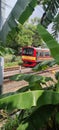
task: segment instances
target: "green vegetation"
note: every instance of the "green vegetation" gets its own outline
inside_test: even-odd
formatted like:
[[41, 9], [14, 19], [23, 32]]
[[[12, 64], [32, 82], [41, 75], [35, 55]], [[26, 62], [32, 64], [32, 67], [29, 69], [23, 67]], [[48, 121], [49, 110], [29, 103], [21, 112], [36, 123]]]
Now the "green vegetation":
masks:
[[[13, 118], [8, 118], [8, 121], [6, 125], [5, 123], [3, 130], [5, 127], [5, 130], [8, 130], [6, 129], [11, 130], [16, 130], [16, 129], [19, 124], [18, 117], [16, 116], [12, 119]], [[12, 121], [11, 122], [11, 120], [12, 120]]]
[[[18, 55], [21, 49], [21, 47], [25, 46], [29, 46], [33, 45], [34, 46], [38, 46], [43, 45], [43, 42], [41, 38], [38, 33], [37, 29], [37, 25], [33, 25], [33, 23], [29, 24], [29, 22], [27, 25], [27, 21], [24, 25], [19, 24], [19, 25], [10, 32], [9, 32], [6, 43], [6, 46], [14, 49], [16, 54], [18, 53]], [[35, 24], [35, 19], [33, 20], [34, 22]], [[37, 21], [38, 21], [38, 20], [36, 17]]]
[[[58, 37], [59, 27], [59, 14], [58, 10], [59, 6], [59, 0], [42, 0], [42, 3], [44, 11], [43, 15], [41, 19], [41, 24], [45, 27], [46, 27], [51, 23], [53, 22], [52, 28], [53, 32], [53, 35], [55, 38]], [[41, 2], [39, 0], [37, 1]]]
[[18, 66], [23, 63], [22, 62], [21, 56], [9, 55], [5, 55], [4, 58], [4, 62], [5, 60], [4, 64], [5, 68], [9, 67]]
[[[40, 76], [32, 74], [28, 75], [24, 74], [18, 74], [14, 76], [13, 76], [11, 80], [15, 80], [17, 81], [24, 80], [30, 83], [29, 84], [29, 85], [17, 91], [15, 92], [17, 93], [10, 93], [9, 95], [5, 95], [5, 97], [2, 97], [0, 100], [0, 108], [6, 109], [7, 112], [10, 113], [16, 109], [18, 110], [19, 109], [21, 110], [18, 116], [18, 120], [19, 124], [18, 124], [17, 128], [15, 127], [16, 130], [27, 130], [25, 129], [31, 130], [29, 129], [35, 130], [33, 129], [37, 130], [41, 128], [44, 130], [44, 127], [47, 130], [52, 130], [50, 129], [54, 130], [54, 128], [57, 128], [57, 130], [59, 129], [59, 104], [58, 106], [59, 102], [59, 73], [55, 75], [57, 82], [56, 84], [51, 77], [48, 77]], [[49, 41], [48, 43], [48, 38], [52, 39], [56, 45], [57, 48], [58, 46], [58, 45], [56, 41], [54, 41], [54, 40], [47, 31], [46, 32], [44, 28], [43, 29], [43, 33], [42, 35], [42, 31], [41, 29], [41, 34], [43, 38], [45, 38], [43, 34], [46, 34], [47, 39], [44, 39], [49, 47], [50, 43]], [[39, 66], [38, 71], [42, 69], [44, 66], [45, 65], [49, 65], [53, 64], [49, 62], [46, 63], [45, 61], [45, 64], [43, 63]], [[57, 58], [55, 58], [56, 55], [56, 51], [54, 54], [53, 51], [54, 53], [54, 49], [52, 46], [52, 53], [57, 63], [57, 60], [58, 62]], [[47, 82], [50, 81], [51, 81], [55, 84], [53, 85], [50, 84], [49, 89], [47, 86]], [[46, 88], [42, 88], [42, 85], [46, 85]], [[38, 30], [39, 32], [39, 28], [42, 29], [40, 25], [39, 27]], [[13, 127], [10, 129], [13, 130]], [[8, 125], [8, 121], [6, 124]], [[11, 125], [11, 122], [10, 123]]]

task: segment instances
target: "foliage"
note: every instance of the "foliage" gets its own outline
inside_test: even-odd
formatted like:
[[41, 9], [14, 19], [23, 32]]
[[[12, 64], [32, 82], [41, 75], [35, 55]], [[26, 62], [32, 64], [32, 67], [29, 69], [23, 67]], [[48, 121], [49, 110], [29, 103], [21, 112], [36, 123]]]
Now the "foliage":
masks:
[[46, 0], [45, 2], [45, 0], [41, 3], [43, 4], [43, 8], [45, 11], [42, 17], [41, 21], [42, 25], [44, 25], [46, 27], [52, 22], [56, 15], [58, 10], [59, 5], [59, 1], [57, 0], [56, 1], [54, 0], [50, 1], [52, 0]]
[[0, 55], [3, 56], [7, 54], [14, 54], [14, 50], [10, 48], [5, 48], [7, 47], [0, 46]]
[[[2, 130], [5, 130], [3, 129], [8, 130], [16, 130], [16, 128], [17, 128], [19, 124], [18, 117], [16, 115], [14, 118], [13, 116], [13, 120], [10, 116], [8, 119], [7, 123], [3, 126]], [[12, 121], [11, 122], [11, 120], [12, 120]]]
[[[33, 75], [18, 75], [14, 76], [14, 80], [16, 79], [17, 81], [25, 79], [23, 80], [25, 80], [29, 82], [29, 86], [28, 86], [23, 89], [18, 91], [19, 92], [10, 96], [4, 97], [6, 98], [1, 98], [0, 101], [0, 108], [1, 108], [5, 109], [6, 107], [6, 109], [11, 111], [16, 108], [22, 110], [23, 108], [22, 114], [19, 114], [19, 118], [20, 124], [18, 130], [21, 129], [21, 130], [25, 129], [24, 130], [28, 129], [29, 130], [30, 128], [34, 130], [35, 127], [35, 130], [39, 130], [37, 129], [40, 128], [46, 127], [48, 130], [48, 128], [53, 129], [54, 127], [58, 128], [58, 119], [59, 119], [57, 115], [59, 106], [58, 107], [59, 101], [59, 91], [57, 91], [57, 88], [59, 83], [56, 84], [53, 89], [51, 87], [50, 90], [45, 90], [41, 88], [40, 83], [44, 84], [48, 81], [51, 80], [52, 82], [52, 80], [50, 77], [49, 79], [47, 78], [35, 75], [31, 74]], [[45, 29], [40, 26], [37, 27], [39, 27], [38, 30], [40, 27], [40, 33], [43, 39], [46, 40], [47, 45], [51, 46], [50, 45], [50, 41], [49, 43], [48, 39], [52, 39], [53, 41], [56, 45], [58, 48], [58, 44], [54, 40], [49, 34]], [[52, 47], [53, 43], [52, 43], [51, 47], [53, 56], [54, 56], [55, 59], [56, 53], [57, 52], [53, 53], [54, 52], [54, 48]], [[50, 63], [51, 62], [47, 63], [50, 64]], [[39, 114], [42, 113], [42, 115]], [[56, 60], [57, 62], [57, 57]], [[45, 118], [44, 116], [45, 113]], [[43, 32], [42, 30], [43, 28]], [[11, 109], [10, 107], [11, 105]]]
[[11, 67], [18, 66], [18, 62], [8, 62], [4, 64], [5, 69], [6, 68]]
[[1, 38], [3, 42], [4, 40], [4, 44], [5, 43], [8, 32], [12, 29], [17, 26], [18, 22], [18, 21], [22, 24], [28, 19], [29, 15], [31, 15], [33, 11], [35, 6], [36, 6], [37, 2], [37, 0], [28, 0], [22, 1], [24, 0], [20, 1], [22, 0], [17, 0], [17, 1], [9, 16], [8, 17], [8, 18], [5, 22], [0, 32], [0, 40]]
[[21, 47], [26, 46], [32, 46], [30, 45], [37, 46], [44, 44], [43, 43], [39, 35], [37, 30], [37, 26], [32, 24], [30, 24], [26, 22], [24, 25], [22, 25], [20, 24], [9, 33], [7, 39], [7, 44], [6, 42], [7, 47], [10, 47], [18, 51], [17, 52], [17, 54], [19, 50], [20, 52]]
[[[39, 34], [47, 45], [51, 52], [52, 57], [55, 58], [57, 64], [58, 63], [59, 65], [59, 44], [57, 42], [49, 33], [43, 26], [39, 25], [38, 25], [37, 29], [38, 29]], [[56, 54], [56, 52], [57, 52], [57, 53]]]
[[[31, 126], [31, 128], [33, 127], [33, 130], [34, 130], [34, 126], [36, 130], [37, 127], [37, 129], [44, 126], [44, 123], [46, 126], [46, 121], [48, 121], [51, 117], [55, 110], [55, 107], [57, 111], [59, 109], [57, 109], [58, 107], [57, 106], [59, 102], [57, 99], [58, 99], [59, 95], [59, 93], [58, 92], [54, 93], [56, 92], [50, 90], [50, 91], [39, 90], [37, 91], [33, 91], [21, 93], [10, 96], [9, 96], [6, 98], [0, 99], [0, 108], [6, 108], [11, 110], [16, 108], [20, 109], [24, 109], [26, 110], [27, 109], [31, 110], [31, 107], [34, 106], [35, 106], [33, 110], [32, 109], [32, 113], [29, 111], [31, 113], [27, 114], [25, 114], [25, 111], [24, 112], [22, 117], [22, 119], [20, 114], [21, 122], [19, 128], [21, 128], [21, 130], [22, 130], [23, 126], [24, 128], [24, 130], [26, 129], [25, 125], [27, 124], [25, 123], [28, 123], [27, 128]], [[44, 114], [42, 114], [42, 117], [41, 115], [39, 119], [38, 114], [40, 115], [40, 113], [45, 113], [45, 115], [44, 119], [46, 120], [43, 120], [43, 116]], [[31, 123], [33, 120], [33, 124], [31, 125]], [[44, 110], [44, 106], [46, 106], [45, 108]], [[24, 113], [25, 115], [25, 116], [24, 118]], [[48, 105], [50, 104], [51, 106]], [[11, 109], [10, 107], [11, 104]], [[26, 104], [25, 102], [26, 100]], [[40, 109], [41, 107], [41, 111]], [[35, 121], [36, 123], [34, 123]], [[37, 119], [37, 122], [36, 121]], [[39, 123], [40, 122], [42, 123]]]
[[9, 67], [17, 66], [21, 64], [22, 64], [21, 56], [9, 55], [5, 55], [4, 58], [5, 64], [4, 64], [6, 69], [6, 67]]
[[37, 17], [35, 17], [29, 21], [31, 21], [31, 24], [36, 25], [40, 23], [40, 19]]
[[58, 14], [53, 21], [53, 24], [52, 29], [53, 33], [52, 33], [54, 37], [58, 38], [59, 30], [59, 14]]
[[56, 64], [55, 60], [50, 60], [52, 61], [44, 61], [41, 63], [40, 63], [33, 68], [34, 71], [38, 71], [47, 69], [47, 68], [51, 67]]
[[58, 22], [59, 15], [58, 12], [59, 4], [59, 0], [51, 0], [53, 1], [49, 0], [43, 0], [42, 3], [44, 11], [43, 15], [41, 19], [41, 24], [45, 27], [46, 27], [51, 23], [53, 22], [52, 30], [54, 31], [53, 35], [54, 37], [58, 37], [59, 27], [58, 28], [59, 24], [59, 20]]
[[6, 63], [10, 63], [12, 59], [13, 55], [9, 54], [6, 54], [4, 57], [5, 64]]

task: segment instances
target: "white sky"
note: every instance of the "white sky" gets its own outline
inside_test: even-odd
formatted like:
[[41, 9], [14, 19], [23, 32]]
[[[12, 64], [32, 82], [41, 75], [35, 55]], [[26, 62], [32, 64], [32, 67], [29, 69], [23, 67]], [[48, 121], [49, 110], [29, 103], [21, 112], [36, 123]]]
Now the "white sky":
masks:
[[[5, 4], [6, 3], [8, 4], [4, 6], [6, 7], [5, 11], [5, 19], [6, 19], [14, 6], [17, 1], [18, 0], [5, 0]], [[34, 11], [30, 17], [29, 18], [30, 20], [34, 18], [35, 17], [39, 17], [39, 20], [41, 18], [44, 11], [43, 12], [42, 6], [37, 5], [34, 10]], [[52, 23], [49, 27], [48, 25], [48, 30], [51, 34], [52, 32], [51, 31]], [[8, 6], [7, 7], [7, 5], [8, 5]]]
[[18, 0], [5, 0], [6, 1], [4, 2], [8, 4], [4, 7], [6, 7], [5, 12], [5, 18], [7, 18], [12, 9], [17, 1]]
[[[11, 7], [6, 6], [5, 14], [5, 18], [7, 18], [13, 7], [17, 1], [18, 0], [5, 0], [5, 4], [6, 2], [8, 6], [9, 5]], [[41, 6], [36, 6], [36, 7], [33, 13], [30, 17], [30, 19], [36, 17], [42, 18], [41, 17], [43, 13], [43, 10]]]
[[44, 11], [43, 12], [42, 6], [36, 5], [38, 6], [36, 6], [34, 11], [30, 17], [30, 19], [35, 18], [33, 17], [37, 17], [41, 18]]

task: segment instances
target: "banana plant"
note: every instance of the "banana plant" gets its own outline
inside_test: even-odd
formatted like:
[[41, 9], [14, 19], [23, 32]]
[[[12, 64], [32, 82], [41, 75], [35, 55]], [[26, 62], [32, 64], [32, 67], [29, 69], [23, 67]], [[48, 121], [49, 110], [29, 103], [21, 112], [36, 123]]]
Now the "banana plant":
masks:
[[44, 70], [50, 67], [51, 67], [56, 64], [56, 61], [54, 60], [50, 60], [52, 61], [43, 61], [43, 62], [36, 65], [32, 70], [35, 71], [39, 71]]
[[22, 24], [25, 22], [32, 13], [34, 10], [35, 5], [36, 7], [37, 1], [38, 0], [27, 0], [23, 1], [25, 0], [20, 1], [22, 0], [17, 0], [16, 4], [15, 5], [7, 19], [4, 24], [1, 30], [0, 31], [0, 39], [5, 43], [6, 42], [6, 38], [8, 34], [8, 32], [18, 25], [19, 22]]
[[[34, 91], [27, 91], [29, 92], [20, 93], [10, 96], [8, 96], [4, 98], [0, 99], [0, 110], [1, 108], [12, 111], [13, 109], [18, 108], [16, 109], [31, 110], [33, 108], [34, 108], [32, 112], [32, 114], [29, 110], [29, 114], [27, 113], [28, 115], [23, 118], [22, 117], [21, 122], [18, 129], [19, 129], [23, 130], [23, 126], [24, 128], [24, 130], [25, 130], [29, 128], [33, 128], [33, 130], [34, 130], [34, 126], [35, 128], [35, 130], [36, 130], [37, 127], [37, 130], [38, 130], [38, 128], [42, 127], [47, 124], [45, 123], [48, 122], [49, 118], [51, 118], [53, 113], [54, 110], [55, 112], [55, 109], [58, 110], [57, 107], [58, 109], [59, 99], [58, 101], [59, 97], [59, 92], [55, 92], [51, 90], [49, 91], [42, 90], [38, 90]], [[46, 116], [44, 117], [45, 119], [44, 121], [43, 118], [44, 114], [43, 116], [40, 114], [43, 114], [43, 109]], [[40, 126], [40, 121], [42, 121], [41, 125]], [[33, 121], [32, 123], [34, 124], [31, 124], [31, 122], [32, 120]], [[44, 106], [46, 106], [45, 108], [44, 110]], [[35, 124], [36, 119], [37, 121]], [[39, 110], [41, 109], [42, 111]], [[24, 113], [25, 115], [25, 112]]]
[[52, 57], [54, 58], [57, 64], [59, 64], [59, 44], [58, 43], [51, 35], [44, 27], [39, 24], [37, 28], [39, 34], [42, 38], [43, 40], [47, 45], [51, 52]]
[[[43, 85], [45, 85], [47, 90], [48, 89], [49, 89], [47, 85], [47, 82], [50, 81], [54, 82], [52, 78], [50, 77], [46, 77], [35, 74], [28, 74], [30, 75], [26, 74], [18, 74], [16, 75], [11, 77], [10, 80], [19, 81], [24, 80], [28, 82], [29, 83], [28, 86], [25, 87], [20, 89], [20, 90], [17, 91], [20, 92], [31, 90], [38, 90], [43, 89], [42, 86]], [[50, 88], [51, 90], [51, 85]], [[54, 86], [53, 87], [54, 89]]]
[[[16, 95], [15, 95], [15, 93], [12, 93], [12, 95], [10, 96], [10, 95], [7, 95], [7, 97], [9, 101], [7, 101], [9, 103], [5, 104], [5, 102], [3, 101], [4, 102], [4, 105], [1, 104], [2, 106], [1, 106], [2, 107], [2, 106], [5, 106], [6, 110], [11, 111], [14, 110], [16, 108], [16, 109], [21, 109], [22, 114], [19, 114], [19, 117], [18, 118], [20, 119], [18, 120], [20, 122], [20, 125], [19, 124], [17, 130], [20, 129], [23, 130], [23, 129], [26, 130], [26, 129], [30, 129], [30, 128], [34, 130], [34, 127], [35, 127], [35, 129], [37, 129], [38, 130], [38, 128], [43, 127], [45, 123], [45, 122], [48, 122], [50, 116], [51, 117], [52, 113], [55, 108], [54, 108], [54, 106], [52, 105], [52, 109], [51, 106], [49, 105], [45, 107], [38, 107], [37, 105], [35, 106], [34, 105], [28, 108], [26, 106], [25, 108], [16, 107], [16, 106], [13, 108], [13, 106], [12, 105], [13, 103], [11, 103], [12, 100], [15, 100], [15, 98], [16, 98], [16, 100], [18, 99], [18, 101], [20, 101], [19, 103], [17, 101], [15, 101], [16, 102], [16, 104], [22, 105], [20, 104], [20, 102], [22, 103], [21, 99], [22, 99], [23, 96], [20, 95], [20, 92], [21, 90], [18, 91], [18, 92], [16, 92]], [[31, 97], [30, 94], [33, 91], [34, 95], [31, 95], [34, 96], [33, 98], [36, 100], [34, 95], [36, 95], [37, 98], [37, 95], [35, 93], [40, 91], [41, 94], [41, 91], [40, 88], [38, 89], [39, 86], [37, 87], [37, 83], [45, 83], [47, 81], [51, 80], [51, 78], [48, 78], [47, 77], [46, 78], [41, 76], [37, 76], [32, 74], [28, 75], [27, 74], [24, 75], [22, 74], [22, 75], [16, 75], [12, 77], [11, 79], [14, 80], [16, 79], [16, 81], [18, 81], [22, 79], [22, 80], [25, 80], [29, 82], [29, 86], [27, 86], [27, 88], [25, 87], [25, 91], [27, 91], [27, 93], [29, 92], [29, 97], [27, 96], [27, 98]], [[43, 114], [44, 116], [42, 116], [42, 118], [39, 118], [38, 113], [40, 115], [40, 113], [42, 113], [43, 110]], [[28, 95], [26, 94], [26, 92], [25, 92], [22, 90], [23, 91], [22, 94]], [[11, 99], [11, 100], [9, 99], [11, 97], [12, 98], [13, 96], [16, 96], [16, 97], [13, 98], [13, 99]], [[26, 102], [26, 99], [25, 99], [26, 96], [24, 97], [25, 100], [24, 102], [25, 104], [24, 105], [27, 104], [25, 103]], [[27, 102], [29, 103], [29, 102], [32, 102], [28, 100]], [[44, 94], [45, 90], [42, 91]], [[48, 111], [46, 112], [46, 109], [48, 109]], [[6, 97], [3, 98], [5, 100]], [[12, 106], [11, 108], [10, 108], [10, 105]], [[36, 122], [36, 118], [37, 118], [37, 122]], [[17, 97], [16, 95], [18, 95], [18, 98]], [[31, 123], [33, 121], [33, 124]], [[30, 91], [28, 91], [30, 89]], [[36, 89], [36, 91], [34, 91]], [[47, 93], [48, 91], [46, 91]], [[19, 95], [21, 96], [19, 97]], [[44, 97], [43, 98], [45, 100]], [[35, 102], [33, 101], [33, 103]], [[45, 118], [45, 120], [43, 120]], [[19, 100], [20, 97], [20, 100]], [[29, 79], [31, 79], [29, 80]], [[42, 87], [41, 88], [42, 89]], [[2, 98], [1, 99], [2, 100]], [[41, 100], [39, 99], [39, 100]], [[2, 103], [0, 102], [0, 103]], [[48, 104], [50, 104], [48, 103]], [[23, 111], [22, 110], [23, 109]], [[47, 115], [45, 116], [45, 115]], [[39, 85], [39, 84], [38, 84]], [[38, 90], [39, 90], [39, 91]], [[44, 91], [44, 92], [43, 91]], [[50, 91], [49, 92], [50, 92]], [[51, 91], [52, 92], [52, 91]], [[23, 93], [24, 92], [24, 93]], [[46, 94], [45, 94], [46, 95]], [[40, 96], [41, 97], [41, 96]], [[32, 100], [32, 99], [31, 100]], [[10, 101], [10, 102], [9, 102]], [[14, 102], [14, 101], [13, 102]], [[41, 102], [41, 101], [40, 101]], [[10, 104], [9, 104], [10, 103]], [[15, 103], [14, 104], [15, 104]], [[40, 104], [40, 103], [39, 103]], [[8, 104], [8, 105], [7, 105]], [[10, 109], [10, 110], [9, 110]], [[36, 122], [36, 123], [35, 123]], [[35, 125], [34, 125], [35, 124]], [[28, 127], [28, 128], [27, 128]]]

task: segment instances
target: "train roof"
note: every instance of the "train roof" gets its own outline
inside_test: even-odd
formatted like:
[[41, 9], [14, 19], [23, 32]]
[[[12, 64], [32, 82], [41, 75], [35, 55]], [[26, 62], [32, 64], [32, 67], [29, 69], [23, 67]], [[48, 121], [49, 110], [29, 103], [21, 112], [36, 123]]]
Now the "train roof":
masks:
[[47, 51], [51, 51], [47, 48], [45, 48], [39, 47], [37, 48], [35, 47], [36, 50], [40, 50]]
[[45, 48], [39, 47], [27, 46], [22, 48], [32, 48], [38, 50], [49, 51], [50, 51], [49, 48]]

